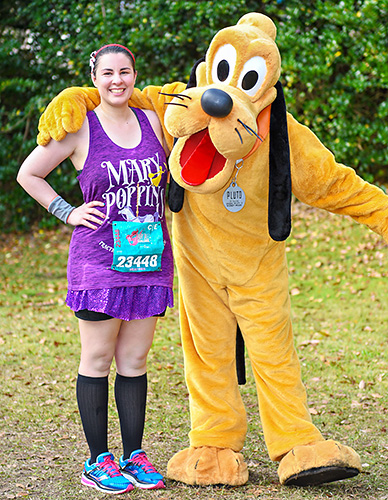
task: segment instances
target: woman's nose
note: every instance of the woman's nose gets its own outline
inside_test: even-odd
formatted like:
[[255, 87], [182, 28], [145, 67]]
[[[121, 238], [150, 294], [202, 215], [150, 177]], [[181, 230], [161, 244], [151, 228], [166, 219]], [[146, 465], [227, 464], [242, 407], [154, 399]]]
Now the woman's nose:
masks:
[[120, 74], [121, 73], [114, 73], [113, 76], [113, 82], [122, 82], [122, 78]]

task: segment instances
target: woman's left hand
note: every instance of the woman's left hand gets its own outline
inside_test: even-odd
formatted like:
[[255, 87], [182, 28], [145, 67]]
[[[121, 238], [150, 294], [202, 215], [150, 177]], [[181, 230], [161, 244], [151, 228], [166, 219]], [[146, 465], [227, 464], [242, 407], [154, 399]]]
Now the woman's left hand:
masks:
[[95, 201], [91, 201], [93, 202], [86, 203], [74, 209], [70, 214], [66, 222], [74, 226], [83, 225], [91, 229], [95, 230], [104, 223], [105, 215], [104, 213], [94, 207], [100, 206], [101, 207], [105, 205], [103, 202]]

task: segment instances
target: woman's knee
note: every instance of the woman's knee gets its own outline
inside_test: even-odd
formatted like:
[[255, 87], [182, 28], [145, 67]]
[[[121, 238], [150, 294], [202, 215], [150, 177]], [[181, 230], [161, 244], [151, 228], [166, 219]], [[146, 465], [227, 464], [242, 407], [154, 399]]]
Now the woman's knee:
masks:
[[113, 358], [113, 355], [108, 354], [103, 352], [81, 352], [80, 369], [80, 373], [86, 376], [90, 376], [99, 377], [108, 375], [109, 373]]
[[126, 352], [122, 350], [117, 350], [115, 356], [117, 371], [122, 375], [131, 376], [135, 376], [139, 374], [143, 374], [146, 370], [148, 350], [146, 351], [137, 352], [129, 351], [131, 352]]
[[146, 370], [147, 356], [152, 344], [156, 322], [156, 318], [148, 318], [144, 320], [135, 320], [122, 324], [116, 345], [115, 356], [117, 369], [120, 374], [126, 376], [135, 376], [143, 374]]

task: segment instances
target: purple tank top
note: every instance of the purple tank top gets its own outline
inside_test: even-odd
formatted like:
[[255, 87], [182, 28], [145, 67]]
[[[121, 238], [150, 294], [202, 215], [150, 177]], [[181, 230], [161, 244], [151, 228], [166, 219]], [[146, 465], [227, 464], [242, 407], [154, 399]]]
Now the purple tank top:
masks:
[[[97, 208], [106, 214], [105, 222], [95, 231], [84, 226], [78, 226], [74, 229], [70, 245], [68, 264], [68, 280], [69, 290], [76, 291], [101, 289], [131, 286], [155, 285], [173, 287], [173, 260], [170, 240], [165, 219], [165, 193], [167, 178], [167, 165], [165, 153], [146, 116], [142, 110], [132, 108], [137, 117], [141, 130], [141, 141], [135, 148], [128, 149], [118, 146], [107, 136], [93, 110], [87, 113], [90, 133], [89, 152], [82, 171], [78, 178], [85, 203], [96, 201], [103, 201], [106, 206]], [[161, 270], [148, 272], [123, 272], [112, 270], [113, 244], [112, 221], [142, 221], [147, 217], [161, 222], [165, 245], [162, 257]]]

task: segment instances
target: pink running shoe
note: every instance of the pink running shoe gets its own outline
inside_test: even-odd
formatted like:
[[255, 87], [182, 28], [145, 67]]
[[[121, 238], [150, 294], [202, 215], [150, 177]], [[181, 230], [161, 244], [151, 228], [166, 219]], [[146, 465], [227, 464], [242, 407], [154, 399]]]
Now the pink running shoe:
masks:
[[89, 459], [85, 462], [81, 480], [82, 484], [91, 487], [109, 494], [118, 494], [128, 492], [134, 488], [131, 482], [122, 475], [117, 465], [114, 461], [114, 457], [111, 453], [107, 452], [101, 454], [97, 457], [96, 462], [91, 464]]
[[164, 480], [162, 475], [155, 470], [154, 466], [149, 461], [145, 452], [140, 449], [132, 452], [129, 458], [125, 460], [122, 455], [120, 459], [120, 470], [121, 474], [137, 487], [143, 489], [156, 489], [165, 488]]

